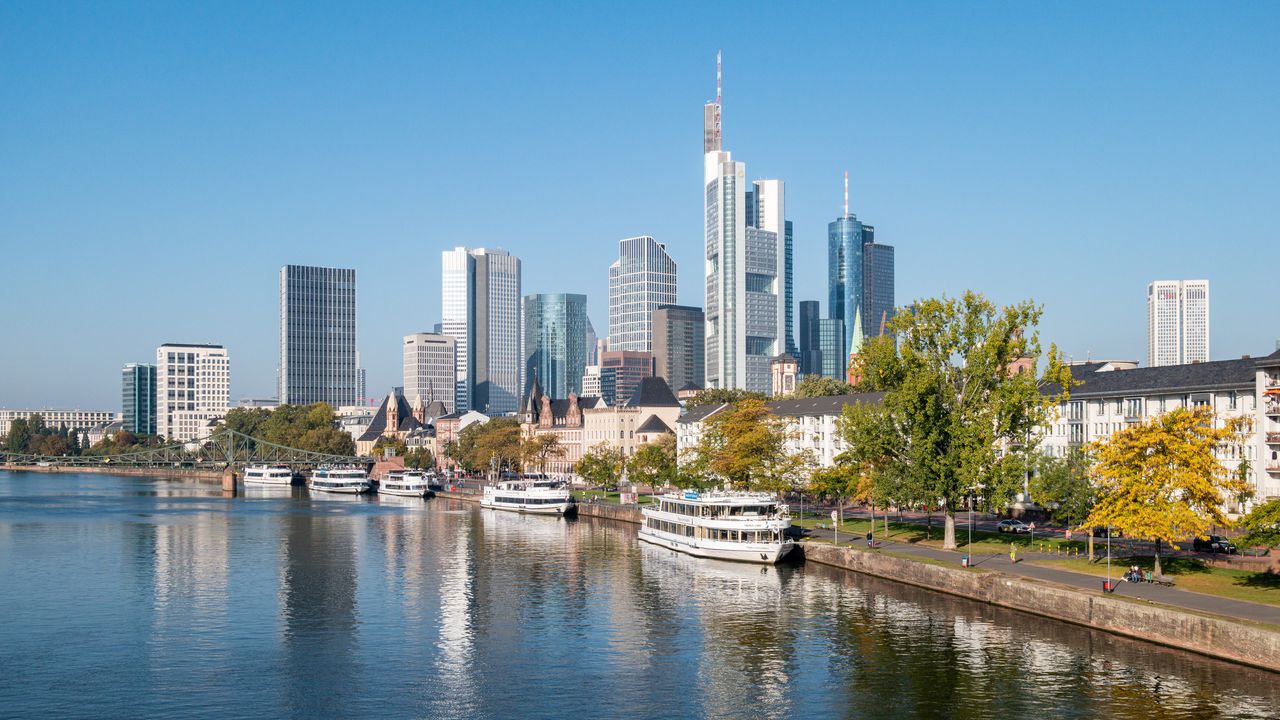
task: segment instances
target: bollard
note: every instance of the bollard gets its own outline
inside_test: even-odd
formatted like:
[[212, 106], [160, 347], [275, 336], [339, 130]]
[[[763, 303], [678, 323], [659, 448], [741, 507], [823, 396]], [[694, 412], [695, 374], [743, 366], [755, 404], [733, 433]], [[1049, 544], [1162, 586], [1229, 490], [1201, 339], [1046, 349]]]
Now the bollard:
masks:
[[222, 490], [225, 495], [235, 496], [237, 491], [237, 477], [234, 469], [229, 468], [222, 473]]

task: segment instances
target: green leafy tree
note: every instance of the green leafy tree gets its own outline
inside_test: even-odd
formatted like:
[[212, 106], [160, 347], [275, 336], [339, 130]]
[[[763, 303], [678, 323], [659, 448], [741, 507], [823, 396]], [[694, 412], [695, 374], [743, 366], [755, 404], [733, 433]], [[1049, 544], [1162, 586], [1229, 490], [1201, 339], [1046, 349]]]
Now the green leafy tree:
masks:
[[748, 399], [767, 400], [767, 396], [762, 393], [740, 389], [714, 388], [710, 388], [700, 391], [686, 401], [686, 407], [691, 408], [704, 405], [732, 404]]
[[491, 459], [497, 462], [499, 469], [520, 469], [520, 431], [518, 419], [505, 417], [491, 420], [485, 423], [474, 423], [462, 431], [459, 438], [457, 459], [463, 467], [472, 472], [483, 472], [489, 470]]
[[393, 452], [393, 456], [400, 457], [404, 457], [407, 453], [407, 446], [403, 439], [393, 436], [385, 435], [378, 438], [372, 449], [373, 456], [376, 458], [384, 457], [386, 451], [389, 447]]
[[266, 439], [264, 427], [273, 412], [265, 408], [245, 408], [237, 407], [229, 410], [224, 418], [219, 424], [215, 432], [225, 429], [229, 429], [253, 438]]
[[16, 418], [11, 422], [9, 431], [5, 438], [5, 450], [12, 453], [21, 454], [27, 453], [27, 448], [32, 435], [30, 424], [26, 418]]
[[587, 451], [575, 466], [575, 472], [593, 487], [601, 487], [607, 490], [616, 490], [625, 467], [625, 459], [620, 450], [605, 443], [600, 443]]
[[1241, 547], [1253, 546], [1274, 547], [1280, 545], [1280, 497], [1257, 506], [1249, 513], [1238, 521], [1238, 526], [1246, 532], [1236, 540]]
[[804, 376], [797, 385], [795, 391], [788, 397], [795, 398], [811, 398], [849, 395], [857, 392], [856, 387], [835, 378], [814, 374]]
[[1214, 451], [1225, 444], [1239, 443], [1244, 418], [1230, 419], [1215, 427], [1213, 412], [1208, 407], [1180, 408], [1119, 431], [1090, 446], [1096, 460], [1092, 473], [1100, 497], [1082, 527], [1106, 526], [1120, 529], [1126, 536], [1155, 540], [1155, 573], [1160, 574], [1160, 543], [1167, 542], [1174, 547], [1189, 536], [1204, 537], [1213, 525], [1231, 526], [1223, 508], [1225, 503], [1244, 488], [1244, 483], [1221, 464]]
[[1079, 448], [1072, 448], [1065, 458], [1042, 456], [1036, 460], [1037, 471], [1030, 483], [1031, 499], [1048, 510], [1053, 520], [1072, 526], [1090, 513], [1097, 499], [1097, 492], [1089, 476], [1091, 462], [1087, 454]]
[[420, 469], [432, 469], [435, 465], [435, 459], [431, 451], [424, 447], [419, 447], [408, 451], [404, 456], [406, 466], [411, 468]]
[[945, 515], [944, 548], [955, 549], [955, 512], [972, 496], [989, 509], [1004, 507], [1020, 487], [1025, 463], [1021, 454], [1000, 452], [1005, 447], [1018, 443], [1029, 453], [1036, 429], [1046, 421], [1055, 405], [1065, 399], [1072, 381], [1054, 346], [1048, 352], [1046, 373], [1038, 378], [1033, 371], [1042, 354], [1036, 329], [1042, 310], [1030, 301], [999, 308], [981, 295], [968, 291], [961, 297], [924, 300], [897, 311], [887, 334], [869, 340], [856, 362], [861, 391], [884, 391], [882, 403], [847, 406], [840, 429], [849, 448], [847, 459], [871, 475], [880, 495], [927, 506], [942, 503]]
[[654, 488], [659, 488], [678, 484], [677, 452], [675, 435], [663, 434], [656, 441], [642, 445], [630, 459], [629, 466], [629, 478], [634, 482]]
[[703, 422], [703, 430], [697, 446], [692, 449], [691, 467], [705, 474], [701, 481], [706, 484], [724, 484], [739, 490], [755, 490], [778, 493], [791, 489], [808, 478], [811, 460], [806, 454], [789, 452], [786, 447], [787, 433], [786, 421], [772, 414], [763, 400], [750, 398], [710, 416]]
[[547, 463], [550, 459], [563, 457], [568, 450], [561, 444], [557, 435], [548, 433], [549, 434], [540, 434], [522, 442], [520, 448], [521, 461], [525, 463], [526, 467], [531, 466], [537, 467], [540, 472], [545, 472]]

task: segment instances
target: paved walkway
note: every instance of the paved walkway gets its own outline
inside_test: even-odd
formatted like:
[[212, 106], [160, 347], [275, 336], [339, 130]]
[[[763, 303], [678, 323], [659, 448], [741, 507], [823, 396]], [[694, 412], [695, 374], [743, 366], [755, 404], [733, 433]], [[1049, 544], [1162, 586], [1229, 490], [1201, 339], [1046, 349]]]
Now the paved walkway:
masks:
[[[1113, 578], [1118, 584], [1117, 594], [1139, 598], [1166, 605], [1212, 614], [1280, 625], [1280, 606], [1276, 606], [1231, 599], [1152, 584], [1118, 582], [1126, 567], [1113, 562]], [[1105, 578], [1077, 572], [1028, 564], [1025, 559], [1054, 559], [1052, 555], [1024, 551], [1020, 547], [1018, 554], [1019, 562], [1011, 565], [1008, 554], [973, 553], [972, 566], [986, 568], [1008, 574], [1038, 579], [1101, 593], [1102, 584]], [[959, 566], [964, 553], [941, 550], [916, 544], [876, 540], [878, 546], [900, 553], [930, 558]], [[817, 529], [811, 531], [813, 537], [831, 541], [833, 534], [831, 530]], [[860, 538], [851, 544], [849, 533], [841, 533], [841, 545], [865, 546], [865, 541]]]

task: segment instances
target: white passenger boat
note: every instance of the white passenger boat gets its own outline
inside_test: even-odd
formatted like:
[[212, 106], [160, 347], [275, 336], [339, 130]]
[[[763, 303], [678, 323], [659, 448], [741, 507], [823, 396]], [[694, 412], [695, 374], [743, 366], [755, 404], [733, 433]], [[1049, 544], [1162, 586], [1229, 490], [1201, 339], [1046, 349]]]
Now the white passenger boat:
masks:
[[243, 484], [250, 485], [288, 486], [292, 483], [294, 473], [290, 467], [283, 465], [255, 465], [245, 469], [243, 476]]
[[308, 488], [313, 491], [347, 494], [356, 494], [367, 493], [370, 489], [370, 485], [366, 471], [359, 467], [320, 467], [314, 471], [308, 484]]
[[485, 486], [481, 502], [481, 507], [537, 514], [565, 514], [573, 512], [576, 508], [569, 489], [564, 482], [550, 479], [540, 475], [528, 475], [523, 478], [503, 481], [494, 486]]
[[385, 495], [422, 498], [427, 496], [429, 492], [426, 474], [419, 471], [393, 471], [388, 474], [386, 478], [379, 482], [377, 491], [378, 495]]
[[771, 495], [760, 493], [730, 492], [703, 493], [687, 491], [659, 496], [657, 507], [649, 506], [642, 509], [644, 522], [639, 532], [639, 539], [698, 557], [771, 564], [776, 563], [794, 548], [794, 542], [785, 535], [791, 523], [787, 505], [779, 504]]

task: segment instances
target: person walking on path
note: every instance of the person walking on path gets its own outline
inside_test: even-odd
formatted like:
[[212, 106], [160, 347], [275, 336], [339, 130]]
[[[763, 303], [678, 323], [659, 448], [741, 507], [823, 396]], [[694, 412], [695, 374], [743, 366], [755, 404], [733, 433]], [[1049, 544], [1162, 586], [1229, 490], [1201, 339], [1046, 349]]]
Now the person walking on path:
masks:
[[1010, 556], [1011, 564], [1016, 564], [1017, 560], [1016, 555], [1016, 547], [1015, 543], [1011, 541], [1010, 546]]

